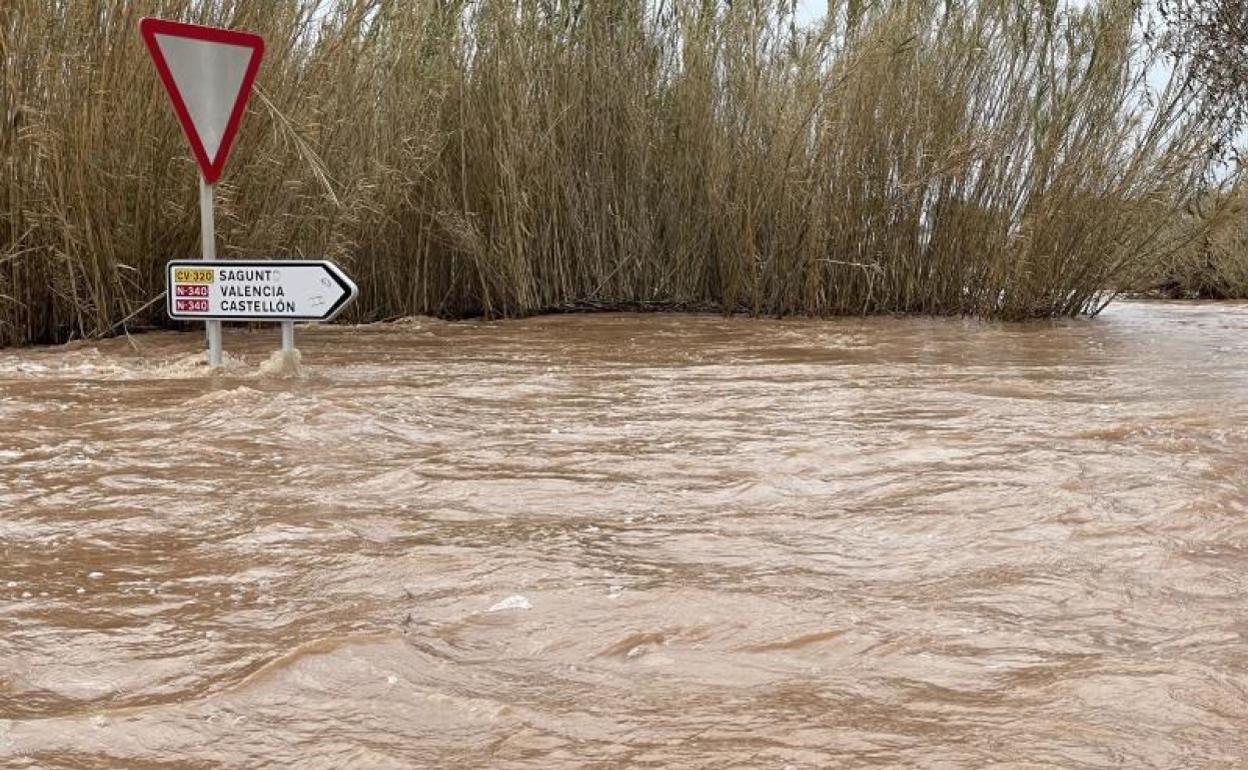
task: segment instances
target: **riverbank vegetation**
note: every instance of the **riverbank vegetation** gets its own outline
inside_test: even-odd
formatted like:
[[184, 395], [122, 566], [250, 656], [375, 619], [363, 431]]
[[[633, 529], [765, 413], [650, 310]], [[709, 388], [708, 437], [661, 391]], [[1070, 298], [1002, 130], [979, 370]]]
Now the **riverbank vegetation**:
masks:
[[1130, 283], [1136, 291], [1144, 295], [1175, 299], [1248, 299], [1248, 207], [1244, 190], [1232, 190], [1221, 194], [1211, 194], [1195, 198], [1184, 212], [1172, 219], [1168, 235], [1175, 247], [1160, 249], [1159, 258], [1145, 264], [1142, 273]]
[[758, 314], [920, 312], [1021, 319], [1088, 312], [1176, 249], [1175, 226], [1208, 179], [1208, 150], [1217, 128], [1177, 65], [1169, 86], [1149, 82], [1156, 61], [1131, 2], [1110, 0], [1073, 9], [1062, 3], [833, 0], [823, 24], [803, 26], [789, 2], [701, 0], [344, 0], [333, 2], [206, 0], [165, 2], [6, 0], [0, 20], [0, 345], [101, 335], [163, 320], [162, 264], [198, 254], [196, 171], [137, 32], [144, 13], [256, 31], [268, 40], [258, 88], [217, 195], [221, 257], [300, 255], [337, 259], [361, 286], [356, 321], [406, 315], [520, 314], [577, 307], [688, 306]]

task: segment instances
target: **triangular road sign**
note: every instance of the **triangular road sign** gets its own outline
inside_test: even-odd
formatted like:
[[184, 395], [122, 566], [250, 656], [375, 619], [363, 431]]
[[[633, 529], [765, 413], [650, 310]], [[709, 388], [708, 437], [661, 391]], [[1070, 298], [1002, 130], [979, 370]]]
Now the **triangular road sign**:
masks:
[[242, 117], [263, 54], [264, 40], [255, 34], [145, 17], [140, 23], [140, 29], [205, 179], [211, 185], [220, 177]]

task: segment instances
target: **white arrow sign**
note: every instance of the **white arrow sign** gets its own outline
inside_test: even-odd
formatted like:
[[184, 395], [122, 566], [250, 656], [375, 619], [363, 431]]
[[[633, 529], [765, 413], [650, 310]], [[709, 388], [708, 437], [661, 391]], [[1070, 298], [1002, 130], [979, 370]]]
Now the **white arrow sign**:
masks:
[[176, 260], [167, 264], [167, 304], [169, 317], [180, 320], [323, 321], [331, 319], [356, 297], [357, 287], [338, 267], [328, 261], [220, 261]]

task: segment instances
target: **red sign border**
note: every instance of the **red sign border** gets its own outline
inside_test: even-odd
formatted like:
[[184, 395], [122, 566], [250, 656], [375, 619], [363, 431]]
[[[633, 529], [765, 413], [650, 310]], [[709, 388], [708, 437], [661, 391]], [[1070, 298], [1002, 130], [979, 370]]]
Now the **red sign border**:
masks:
[[[207, 183], [214, 184], [220, 177], [242, 119], [264, 51], [264, 39], [257, 34], [147, 17], [140, 20], [140, 32], [146, 44], [196, 159]], [[163, 53], [155, 39], [158, 34], [252, 48], [252, 54], [231, 114], [225, 127], [215, 164], [209, 159]]]

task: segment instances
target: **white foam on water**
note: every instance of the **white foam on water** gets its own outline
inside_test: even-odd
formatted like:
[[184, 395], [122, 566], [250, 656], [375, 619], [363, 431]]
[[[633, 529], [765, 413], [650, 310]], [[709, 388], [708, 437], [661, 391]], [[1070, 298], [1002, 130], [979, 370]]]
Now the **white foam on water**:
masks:
[[295, 349], [290, 351], [278, 350], [273, 352], [267, 361], [261, 364], [257, 376], [283, 379], [301, 379], [307, 377], [307, 371], [301, 364], [301, 352]]
[[505, 598], [496, 603], [487, 610], [487, 612], [493, 612], [511, 610], [527, 610], [532, 609], [532, 604], [527, 597], [520, 595], [513, 595]]

